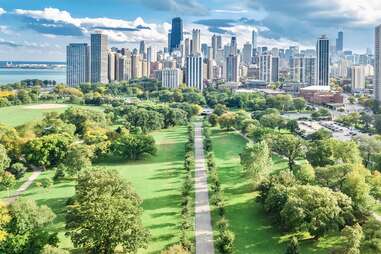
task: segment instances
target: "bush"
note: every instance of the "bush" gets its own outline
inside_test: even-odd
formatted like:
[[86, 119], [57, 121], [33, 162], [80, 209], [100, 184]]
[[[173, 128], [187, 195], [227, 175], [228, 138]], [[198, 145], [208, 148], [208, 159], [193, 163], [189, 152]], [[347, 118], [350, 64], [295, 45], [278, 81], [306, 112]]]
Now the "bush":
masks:
[[10, 168], [7, 170], [14, 175], [16, 179], [19, 179], [24, 176], [27, 169], [23, 164], [18, 162], [19, 163], [16, 163], [12, 164]]
[[182, 246], [183, 245], [176, 244], [161, 252], [161, 254], [189, 254], [191, 253]]
[[234, 233], [229, 230], [222, 230], [224, 231], [220, 231], [220, 233], [217, 239], [217, 243], [216, 244], [219, 251], [223, 254], [229, 254], [233, 253], [233, 244], [235, 237]]

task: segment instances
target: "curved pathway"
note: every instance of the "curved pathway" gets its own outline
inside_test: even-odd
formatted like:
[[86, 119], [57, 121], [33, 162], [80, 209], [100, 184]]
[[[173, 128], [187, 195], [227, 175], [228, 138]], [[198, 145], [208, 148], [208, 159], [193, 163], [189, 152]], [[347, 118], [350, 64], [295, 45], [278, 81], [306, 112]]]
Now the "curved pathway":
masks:
[[17, 189], [15, 193], [14, 193], [9, 197], [5, 199], [5, 203], [8, 205], [9, 205], [15, 202], [18, 197], [28, 189], [31, 185], [38, 177], [42, 172], [41, 170], [37, 170], [32, 173], [26, 182], [25, 182]]
[[211, 221], [210, 207], [209, 205], [208, 182], [208, 174], [205, 165], [204, 151], [203, 147], [202, 124], [202, 122], [195, 123], [195, 227], [196, 249], [196, 254], [214, 254], [213, 231]]

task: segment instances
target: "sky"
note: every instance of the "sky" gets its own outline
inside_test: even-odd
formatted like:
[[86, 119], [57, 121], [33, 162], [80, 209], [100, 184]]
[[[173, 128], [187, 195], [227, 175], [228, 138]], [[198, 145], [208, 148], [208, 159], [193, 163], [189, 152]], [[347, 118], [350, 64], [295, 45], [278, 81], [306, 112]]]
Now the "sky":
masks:
[[65, 61], [66, 45], [75, 42], [89, 42], [90, 33], [100, 30], [108, 35], [110, 46], [136, 48], [140, 40], [145, 40], [146, 44], [157, 48], [167, 46], [167, 35], [171, 27], [171, 19], [178, 16], [183, 19], [185, 36], [189, 36], [193, 28], [201, 28], [201, 41], [210, 44], [211, 37], [214, 33], [222, 35], [225, 43], [233, 35], [237, 36], [239, 47], [251, 39], [251, 30], [259, 31], [259, 46], [286, 48], [290, 46], [299, 46], [303, 48], [313, 48], [319, 35], [326, 34], [334, 42], [338, 31], [344, 31], [344, 48], [360, 53], [366, 52], [366, 48], [373, 48], [374, 26], [381, 24], [381, 0], [212, 0], [37, 0], [0, 0], [0, 60], [7, 61], [27, 60], [32, 61]]

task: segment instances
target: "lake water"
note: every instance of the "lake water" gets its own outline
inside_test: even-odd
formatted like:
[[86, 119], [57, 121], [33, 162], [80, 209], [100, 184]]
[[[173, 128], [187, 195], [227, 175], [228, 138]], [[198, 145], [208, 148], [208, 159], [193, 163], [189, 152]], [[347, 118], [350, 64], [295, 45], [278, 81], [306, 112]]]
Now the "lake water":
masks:
[[53, 80], [54, 80], [58, 83], [66, 83], [66, 68], [54, 69], [33, 69], [11, 68], [0, 68], [0, 85], [19, 82], [19, 81], [27, 79]]

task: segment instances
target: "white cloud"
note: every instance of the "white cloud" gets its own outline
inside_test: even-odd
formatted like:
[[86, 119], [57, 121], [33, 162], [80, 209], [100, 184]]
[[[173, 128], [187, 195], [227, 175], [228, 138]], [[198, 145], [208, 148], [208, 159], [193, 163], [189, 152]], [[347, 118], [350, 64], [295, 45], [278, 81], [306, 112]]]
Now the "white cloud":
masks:
[[6, 13], [6, 11], [2, 8], [0, 6], [0, 15], [2, 15]]
[[[167, 40], [167, 34], [171, 27], [171, 24], [165, 22], [160, 24], [150, 23], [146, 23], [140, 16], [134, 20], [115, 19], [103, 17], [99, 18], [73, 18], [70, 13], [66, 11], [53, 8], [46, 8], [42, 10], [28, 10], [16, 9], [14, 14], [26, 16], [37, 19], [43, 19], [56, 22], [61, 22], [73, 25], [80, 28], [85, 34], [89, 34], [95, 30], [99, 30], [108, 35], [111, 41], [118, 42], [134, 43], [143, 40], [150, 42], [162, 43]], [[149, 29], [142, 29], [135, 31], [123, 31], [113, 30], [109, 28], [120, 28], [135, 29], [138, 27], [144, 27]], [[106, 28], [108, 29], [101, 29]]]

